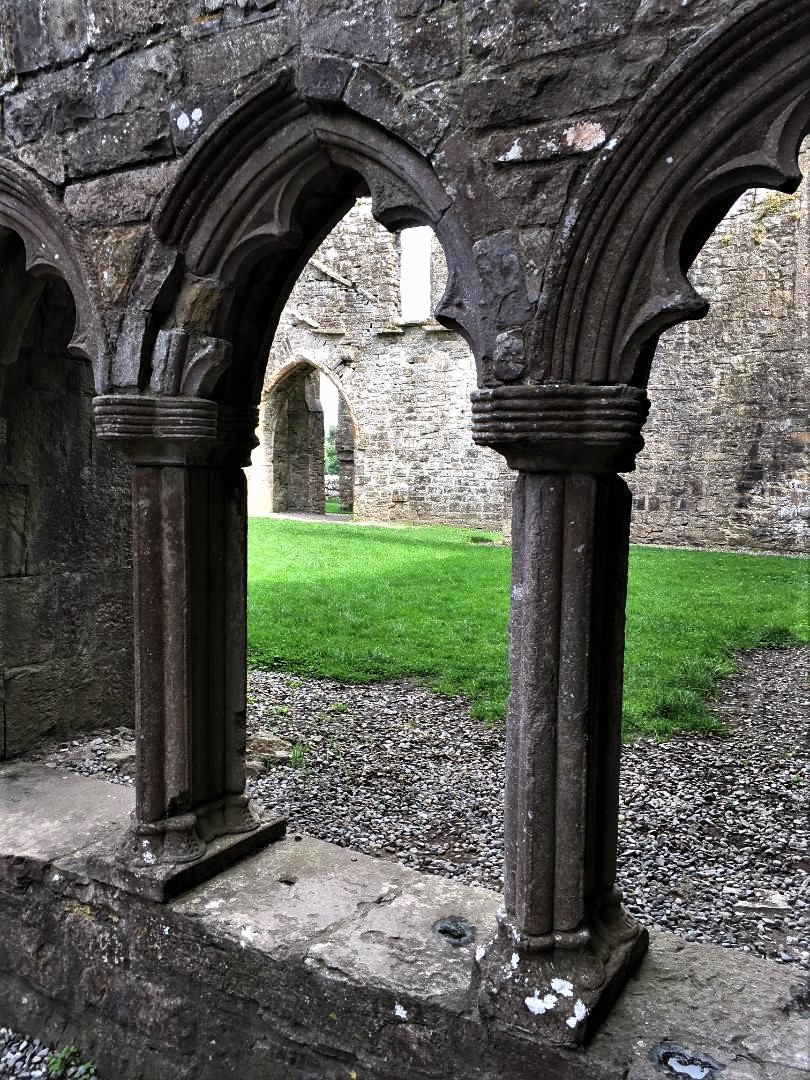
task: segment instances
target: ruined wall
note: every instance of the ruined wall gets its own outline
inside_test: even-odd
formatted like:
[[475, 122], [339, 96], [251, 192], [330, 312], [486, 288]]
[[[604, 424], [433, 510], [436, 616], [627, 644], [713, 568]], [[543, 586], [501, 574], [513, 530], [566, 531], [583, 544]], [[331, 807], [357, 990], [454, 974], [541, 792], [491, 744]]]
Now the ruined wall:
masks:
[[[808, 281], [809, 216], [806, 184], [794, 196], [757, 190], [746, 193], [700, 253], [690, 275], [695, 288], [712, 303], [706, 319], [680, 325], [662, 337], [653, 366], [650, 391], [653, 406], [645, 431], [645, 448], [629, 481], [634, 491], [633, 539], [638, 542], [801, 551], [806, 547], [810, 510], [806, 449], [806, 409], [810, 367]], [[365, 199], [332, 232], [293, 290], [268, 367], [268, 394], [289, 360], [303, 356], [332, 373], [348, 396], [358, 421], [355, 504], [358, 515], [371, 520], [452, 523], [497, 528], [510, 517], [511, 475], [497, 456], [470, 443], [468, 397], [475, 380], [473, 360], [465, 344], [433, 323], [403, 325], [398, 316], [398, 240], [374, 222]], [[430, 286], [434, 308], [441, 298], [447, 271], [439, 244], [433, 243]], [[801, 157], [805, 172], [810, 164], [810, 148]], [[259, 462], [273, 451], [267, 439]]]
[[20, 753], [45, 733], [69, 738], [78, 728], [133, 723], [132, 681], [131, 514], [129, 471], [112, 451], [95, 442], [90, 402], [94, 391], [90, 364], [70, 357], [65, 350], [73, 328], [73, 306], [66, 288], [57, 282], [47, 286], [16, 363], [7, 366], [0, 412], [6, 431], [5, 447], [0, 439], [0, 756]]
[[[355, 426], [354, 477], [354, 512], [365, 520], [441, 523], [499, 529], [503, 521], [504, 485], [509, 473], [500, 455], [471, 443], [469, 394], [476, 384], [474, 360], [465, 342], [429, 317], [424, 322], [404, 323], [400, 318], [400, 241], [372, 219], [369, 199], [362, 199], [329, 235], [299, 279], [289, 299], [270, 357], [265, 384], [263, 448], [252, 458], [259, 468], [248, 473], [252, 508], [274, 503], [255, 489], [270, 477], [266, 464], [273, 459], [272, 429], [276, 395], [284, 394], [290, 364], [303, 360], [329, 373], [344, 394]], [[434, 238], [429, 267], [434, 307], [443, 292], [447, 269], [440, 247]]]
[[[644, 431], [645, 448], [630, 479], [634, 494], [633, 539], [661, 543], [806, 551], [810, 528], [810, 487], [807, 403], [810, 398], [810, 300], [808, 296], [808, 250], [810, 246], [810, 215], [806, 180], [795, 195], [750, 190], [741, 198], [700, 253], [689, 276], [695, 288], [712, 303], [704, 320], [679, 325], [661, 337], [650, 379], [651, 414]], [[799, 159], [805, 176], [810, 168], [810, 142]]]
[[272, 463], [272, 512], [324, 513], [324, 423], [319, 394], [319, 375], [310, 368], [299, 368], [287, 375], [273, 400], [269, 412], [263, 417], [268, 458]]

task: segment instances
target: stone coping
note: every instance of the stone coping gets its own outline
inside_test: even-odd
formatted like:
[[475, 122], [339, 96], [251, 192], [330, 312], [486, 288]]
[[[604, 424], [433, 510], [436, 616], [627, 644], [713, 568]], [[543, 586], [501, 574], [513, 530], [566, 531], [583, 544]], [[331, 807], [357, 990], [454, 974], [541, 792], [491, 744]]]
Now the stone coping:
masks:
[[[561, 1050], [533, 1043], [528, 1012], [526, 1030], [506, 1032], [482, 1029], [468, 993], [473, 951], [494, 927], [499, 896], [299, 835], [287, 837], [164, 906], [145, 901], [90, 880], [86, 856], [126, 826], [133, 790], [26, 762], [0, 765], [0, 1021], [48, 1038], [64, 1023], [71, 1038], [97, 1059], [101, 1077], [139, 1078], [147, 1060], [153, 1078], [223, 1076], [223, 1060], [249, 1078], [414, 1078], [594, 1080], [652, 1080], [663, 1075], [701, 1075], [702, 1080], [796, 1080], [810, 1069], [810, 1034], [795, 971], [712, 946], [691, 944], [671, 935], [653, 934], [649, 954], [587, 1052]], [[436, 931], [448, 919], [469, 931], [459, 945]], [[194, 1016], [192, 1035], [178, 1037], [178, 1016]], [[714, 1060], [722, 1070], [698, 1064]]]

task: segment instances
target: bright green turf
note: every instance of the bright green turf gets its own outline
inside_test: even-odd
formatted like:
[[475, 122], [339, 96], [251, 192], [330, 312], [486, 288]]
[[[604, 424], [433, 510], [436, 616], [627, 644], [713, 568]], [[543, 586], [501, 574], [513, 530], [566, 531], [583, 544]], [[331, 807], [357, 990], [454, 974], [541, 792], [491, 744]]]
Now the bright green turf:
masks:
[[331, 514], [346, 513], [345, 511], [341, 511], [339, 501], [336, 499], [325, 499], [325, 514]]
[[[255, 518], [250, 524], [249, 659], [252, 666], [280, 668], [300, 675], [323, 675], [351, 683], [416, 676], [440, 692], [468, 694], [474, 715], [487, 721], [502, 719], [508, 692], [506, 637], [511, 549], [485, 546], [483, 534], [452, 528], [382, 528]], [[807, 638], [808, 562], [791, 558], [638, 548], [631, 552], [625, 688], [625, 735], [712, 729], [706, 702], [719, 676], [733, 670], [733, 651], [763, 643], [782, 645]]]

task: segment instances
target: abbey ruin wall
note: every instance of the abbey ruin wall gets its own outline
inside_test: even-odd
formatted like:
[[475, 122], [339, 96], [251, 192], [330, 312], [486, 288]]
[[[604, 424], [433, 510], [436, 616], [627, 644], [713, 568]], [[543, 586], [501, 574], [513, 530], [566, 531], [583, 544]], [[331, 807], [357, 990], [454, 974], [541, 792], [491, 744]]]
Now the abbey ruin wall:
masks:
[[[712, 305], [704, 320], [685, 323], [663, 335], [654, 360], [650, 385], [652, 407], [635, 473], [628, 477], [634, 492], [633, 538], [636, 542], [800, 551], [806, 547], [810, 504], [806, 453], [810, 308], [808, 301], [808, 199], [806, 183], [794, 196], [757, 190], [745, 193], [702, 250], [690, 274], [693, 285]], [[255, 453], [252, 473], [273, 468], [274, 403], [293, 365], [303, 362], [329, 374], [343, 393], [356, 425], [354, 506], [356, 515], [364, 520], [456, 524], [495, 530], [508, 525], [511, 485], [509, 470], [499, 456], [471, 443], [469, 395], [475, 384], [474, 361], [465, 343], [430, 318], [420, 323], [402, 320], [400, 297], [400, 240], [373, 221], [368, 200], [361, 200], [324, 242], [292, 291], [268, 364], [261, 448]], [[439, 303], [446, 279], [446, 264], [434, 237], [429, 268], [433, 309]], [[251, 476], [255, 513], [303, 507], [259, 503], [258, 487], [272, 483], [270, 475]], [[810, 149], [802, 157], [807, 172]]]

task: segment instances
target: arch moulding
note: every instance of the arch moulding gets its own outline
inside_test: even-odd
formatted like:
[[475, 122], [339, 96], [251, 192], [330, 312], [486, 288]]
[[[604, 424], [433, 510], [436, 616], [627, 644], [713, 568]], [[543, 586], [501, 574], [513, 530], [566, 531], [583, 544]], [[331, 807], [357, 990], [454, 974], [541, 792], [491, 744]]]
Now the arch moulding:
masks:
[[286, 69], [266, 79], [210, 128], [187, 158], [179, 176], [157, 208], [152, 222], [157, 248], [168, 254], [174, 269], [150, 287], [142, 281], [137, 291], [152, 298], [147, 306], [160, 313], [156, 333], [145, 332], [133, 349], [134, 335], [124, 335], [126, 355], [120, 356], [117, 383], [160, 394], [212, 397], [225, 404], [257, 405], [269, 347], [289, 291], [314, 250], [360, 194], [371, 194], [373, 216], [392, 232], [411, 225], [432, 225], [445, 251], [449, 268], [448, 286], [436, 316], [445, 326], [460, 333], [472, 347], [480, 369], [492, 352], [482, 288], [470, 240], [454, 210], [452, 200], [425, 156], [398, 136], [342, 104], [308, 101], [297, 88], [294, 71]]
[[[49, 278], [59, 278], [65, 281], [74, 299], [76, 314], [75, 329], [68, 347], [73, 355], [89, 360], [92, 364], [97, 391], [103, 392], [108, 382], [105, 340], [91, 273], [80, 253], [80, 246], [64, 224], [64, 211], [25, 169], [5, 158], [0, 163], [0, 227], [7, 228], [21, 238], [25, 251], [25, 269], [37, 282], [35, 300], [41, 290], [41, 282]], [[24, 324], [13, 327], [18, 346], [25, 328]], [[6, 342], [2, 351], [7, 358], [14, 349]], [[30, 305], [29, 317], [35, 305]]]
[[597, 158], [558, 234], [553, 262], [554, 271], [540, 306], [532, 378], [539, 382], [622, 383], [645, 388], [659, 335], [677, 322], [705, 316], [709, 304], [691, 287], [686, 274], [697, 253], [738, 196], [754, 185], [793, 192], [801, 180], [797, 162], [800, 143], [810, 128], [810, 7], [786, 0], [748, 3], [729, 20], [700, 38], [650, 90]]

